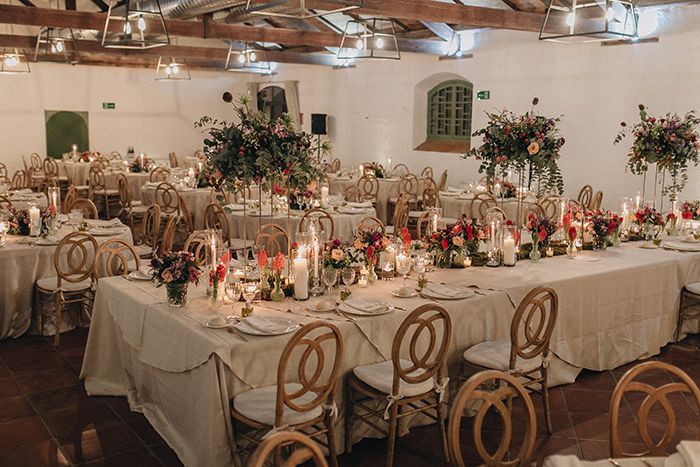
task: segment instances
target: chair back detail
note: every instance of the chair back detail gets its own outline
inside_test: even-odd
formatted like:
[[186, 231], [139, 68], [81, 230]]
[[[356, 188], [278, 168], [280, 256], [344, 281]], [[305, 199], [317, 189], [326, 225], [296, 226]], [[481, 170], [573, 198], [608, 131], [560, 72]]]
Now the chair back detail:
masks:
[[408, 226], [409, 214], [409, 206], [408, 202], [407, 197], [402, 194], [399, 197], [396, 204], [394, 213], [392, 221], [394, 229], [394, 234], [397, 235], [401, 229]]
[[428, 166], [427, 166], [422, 170], [421, 174], [421, 178], [428, 178], [432, 179], [434, 174], [433, 171], [432, 167]]
[[62, 282], [75, 283], [81, 282], [90, 278], [93, 272], [93, 265], [95, 256], [98, 246], [94, 238], [89, 234], [85, 232], [73, 232], [61, 239], [56, 248], [53, 258], [54, 266], [58, 276], [57, 284], [60, 289]]
[[296, 467], [312, 459], [314, 467], [328, 467], [328, 464], [318, 444], [309, 437], [302, 433], [290, 431], [280, 431], [266, 438], [256, 449], [249, 460], [247, 466], [250, 467], [264, 467], [269, 464], [267, 459], [274, 451], [291, 444], [297, 444], [301, 446], [293, 451], [289, 457], [284, 460], [280, 467]]
[[254, 247], [257, 248], [264, 248], [269, 257], [273, 257], [280, 253], [286, 253], [289, 242], [289, 237], [284, 228], [277, 224], [270, 223], [261, 226], [255, 236]]
[[40, 156], [36, 153], [32, 153], [30, 157], [31, 167], [34, 171], [36, 174], [40, 174], [42, 170], [42, 160]]
[[70, 210], [80, 210], [83, 214], [84, 218], [89, 219], [99, 219], [98, 211], [96, 206], [90, 199], [84, 198], [76, 198], [70, 205]]
[[94, 276], [96, 280], [103, 277], [111, 277], [121, 275], [128, 275], [131, 270], [138, 270], [140, 267], [140, 259], [131, 245], [120, 239], [109, 239], [100, 245], [95, 256], [94, 267]]
[[[476, 452], [481, 458], [485, 466], [511, 466], [524, 467], [529, 466], [533, 456], [536, 437], [536, 413], [529, 393], [514, 376], [494, 369], [473, 374], [462, 386], [452, 404], [448, 428], [448, 443], [451, 459], [459, 467], [466, 466], [461, 449], [461, 420], [465, 409], [477, 407], [473, 423], [473, 442]], [[523, 401], [525, 408], [524, 431], [519, 449], [513, 445], [513, 430], [512, 411], [509, 401], [516, 397]], [[489, 451], [485, 445], [482, 431], [487, 420], [494, 412], [500, 417], [502, 426], [500, 440], [493, 451]], [[489, 431], [486, 438], [493, 439], [494, 433]]]
[[196, 230], [188, 236], [183, 249], [193, 254], [195, 260], [200, 266], [204, 266], [206, 264], [208, 243], [207, 242], [207, 230]]
[[175, 152], [170, 152], [169, 155], [169, 163], [171, 168], [175, 168], [179, 167], [179, 163]]
[[143, 216], [141, 226], [141, 239], [144, 244], [154, 249], [157, 247], [159, 234], [160, 233], [161, 219], [160, 208], [157, 204], [153, 204], [146, 210]]
[[206, 229], [219, 230], [221, 231], [221, 237], [223, 241], [228, 242], [230, 239], [230, 232], [231, 230], [229, 220], [223, 208], [217, 203], [210, 203], [205, 210], [204, 216]]
[[160, 205], [161, 213], [167, 215], [181, 215], [180, 202], [180, 198], [179, 194], [174, 186], [166, 182], [162, 182], [157, 187], [155, 193], [155, 204]]
[[484, 192], [480, 192], [475, 195], [471, 202], [470, 211], [470, 217], [485, 218], [488, 208], [497, 207], [497, 200], [489, 193]]
[[358, 185], [357, 186], [359, 190], [361, 198], [364, 200], [376, 201], [377, 199], [379, 188], [379, 183], [377, 179], [374, 175], [368, 173], [363, 175], [362, 175], [358, 181]]
[[407, 165], [402, 163], [395, 165], [392, 170], [392, 174], [395, 176], [403, 177], [409, 175], [410, 171]]
[[16, 190], [21, 189], [29, 188], [29, 182], [27, 174], [25, 171], [20, 169], [16, 171], [13, 175], [12, 180], [12, 188]]
[[94, 193], [106, 192], [106, 186], [105, 177], [102, 169], [94, 165], [89, 169], [89, 182], [90, 190]]
[[70, 185], [63, 200], [62, 205], [62, 214], [68, 214], [72, 208], [72, 206], [75, 201], [77, 197], [77, 189], [74, 185]]
[[413, 174], [407, 174], [402, 176], [399, 182], [398, 186], [398, 190], [399, 194], [404, 194], [410, 198], [410, 200], [416, 200], [418, 196], [419, 187], [420, 183], [417, 177]]
[[308, 223], [317, 222], [323, 240], [327, 241], [334, 238], [334, 222], [332, 217], [328, 212], [321, 208], [315, 208], [306, 212], [301, 219], [299, 224], [298, 231], [303, 233], [308, 228]]
[[550, 341], [556, 322], [558, 311], [558, 296], [553, 289], [546, 287], [537, 287], [529, 292], [523, 299], [516, 310], [511, 325], [511, 342], [510, 369], [514, 371], [517, 359], [531, 359], [542, 355], [544, 359], [548, 358]]
[[442, 207], [441, 201], [439, 195], [437, 191], [430, 186], [423, 191], [422, 196], [422, 201], [423, 209], [434, 208], [438, 208]]
[[377, 229], [381, 229], [383, 235], [386, 231], [385, 226], [381, 220], [376, 217], [372, 216], [366, 216], [360, 220], [360, 222], [358, 225], [358, 231], [362, 232]]
[[175, 235], [177, 227], [178, 221], [178, 217], [174, 216], [170, 216], [163, 230], [163, 233], [161, 237], [160, 252], [169, 252], [173, 251], [175, 240]]
[[349, 202], [360, 202], [362, 197], [360, 191], [358, 187], [353, 185], [354, 186], [349, 186], [345, 189], [344, 194], [345, 200]]
[[159, 167], [149, 173], [149, 182], [167, 182], [169, 178], [170, 174], [170, 170], [164, 167]]
[[580, 191], [578, 195], [577, 200], [581, 206], [585, 209], [589, 209], [592, 200], [593, 192], [593, 188], [589, 185], [584, 185]]
[[43, 162], [43, 166], [44, 176], [48, 179], [58, 179], [59, 175], [59, 165], [53, 157], [46, 157]]
[[597, 191], [593, 196], [591, 200], [589, 208], [592, 210], [596, 210], [601, 209], [603, 198], [603, 192], [601, 191]]
[[127, 210], [131, 208], [131, 193], [127, 177], [123, 174], [117, 174], [117, 180], [120, 206], [123, 210]]

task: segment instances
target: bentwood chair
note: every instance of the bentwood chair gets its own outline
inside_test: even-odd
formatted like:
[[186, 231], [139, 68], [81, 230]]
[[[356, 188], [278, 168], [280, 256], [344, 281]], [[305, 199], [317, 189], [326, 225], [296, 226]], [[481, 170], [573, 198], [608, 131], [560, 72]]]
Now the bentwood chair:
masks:
[[120, 212], [118, 217], [127, 219], [129, 227], [133, 229], [135, 223], [135, 219], [142, 217], [147, 209], [147, 207], [141, 205], [141, 201], [132, 201], [132, 194], [128, 178], [123, 174], [117, 174], [117, 181], [119, 196]]
[[431, 219], [433, 212], [429, 211], [423, 211], [419, 217], [416, 224], [416, 229], [417, 239], [421, 239], [429, 234], [431, 229], [430, 226], [432, 219]]
[[438, 191], [430, 187], [428, 187], [423, 191], [422, 196], [422, 201], [421, 199], [423, 209], [436, 208], [441, 208], [442, 206]]
[[336, 158], [332, 161], [331, 166], [331, 173], [337, 173], [341, 168], [341, 161], [337, 158]]
[[[452, 405], [448, 429], [449, 450], [452, 462], [458, 467], [466, 466], [463, 455], [461, 421], [465, 409], [476, 410], [473, 427], [473, 447], [485, 466], [497, 466], [530, 467], [535, 450], [536, 434], [536, 415], [532, 401], [527, 391], [514, 375], [494, 370], [489, 370], [474, 374], [461, 387]], [[503, 401], [510, 401], [517, 397], [525, 407], [525, 418], [522, 425], [523, 433], [514, 437], [514, 427], [511, 405]], [[500, 438], [496, 438], [497, 434], [490, 430], [484, 437], [485, 422], [497, 412], [502, 425]], [[489, 450], [487, 446], [495, 447], [495, 450]], [[485, 444], [484, 439], [491, 441]], [[491, 390], [485, 388], [497, 388]]]
[[257, 448], [249, 460], [247, 466], [250, 467], [263, 467], [269, 464], [268, 457], [275, 451], [283, 447], [287, 448], [292, 445], [299, 445], [300, 447], [293, 450], [291, 454], [280, 467], [294, 467], [305, 464], [309, 461], [313, 462], [314, 467], [328, 467], [328, 464], [319, 446], [309, 437], [301, 433], [289, 431], [280, 431], [266, 438]]
[[61, 204], [63, 214], [69, 214], [73, 204], [77, 198], [77, 190], [74, 185], [70, 185], [63, 199], [62, 206]]
[[328, 241], [334, 238], [334, 223], [333, 219], [329, 213], [321, 208], [315, 208], [306, 212], [302, 217], [299, 224], [298, 232], [302, 232], [307, 231], [310, 223], [316, 223], [317, 226], [323, 240]]
[[422, 177], [420, 178], [433, 178], [433, 171], [432, 167], [428, 166], [426, 166], [422, 171], [420, 176]]
[[388, 208], [388, 214], [393, 217], [393, 214], [399, 195], [404, 195], [408, 201], [410, 209], [416, 209], [418, 205], [418, 192], [420, 183], [417, 177], [412, 174], [406, 174], [400, 178], [397, 188], [397, 197], [393, 197], [389, 199]]
[[97, 206], [91, 200], [84, 198], [76, 198], [70, 205], [70, 210], [79, 210], [82, 212], [84, 219], [99, 219]]
[[395, 176], [402, 177], [406, 176], [410, 174], [410, 170], [406, 164], [401, 163], [396, 165], [395, 165], [392, 170], [392, 174]]
[[222, 240], [228, 244], [230, 242], [231, 234], [231, 229], [228, 217], [222, 207], [216, 203], [210, 203], [205, 209], [204, 215], [205, 225], [206, 229], [220, 230]]
[[603, 192], [601, 191], [597, 191], [593, 196], [590, 203], [589, 209], [594, 210], [596, 210], [601, 209], [602, 205], [603, 197]]
[[175, 247], [176, 233], [178, 221], [178, 217], [169, 217], [163, 229], [163, 233], [161, 239], [159, 250], [163, 253], [173, 251], [174, 247]]
[[379, 188], [379, 183], [377, 179], [374, 175], [368, 173], [363, 175], [362, 175], [358, 181], [357, 187], [358, 187], [362, 200], [376, 202], [378, 194]]
[[526, 388], [542, 394], [547, 431], [552, 433], [548, 386], [549, 347], [558, 312], [558, 296], [552, 288], [538, 287], [528, 293], [520, 303], [511, 322], [510, 339], [487, 341], [474, 345], [466, 350], [459, 362], [459, 376], [463, 379], [466, 366], [475, 367], [480, 370], [485, 368], [508, 372], [519, 379]]
[[[629, 457], [666, 456], [669, 448], [676, 445], [679, 440], [676, 430], [678, 422], [675, 409], [679, 410], [693, 419], [693, 421], [682, 420], [682, 424], [692, 431], [692, 435], [685, 435], [685, 439], [700, 440], [700, 390], [696, 382], [683, 371], [675, 366], [659, 361], [648, 361], [639, 364], [627, 371], [618, 382], [614, 391], [610, 406], [610, 449], [611, 457]], [[643, 444], [645, 450], [641, 452], [631, 453], [624, 449], [620, 434], [620, 410], [628, 410], [629, 405], [639, 410], [634, 414], [637, 421], [637, 432], [640, 436], [632, 439], [638, 444]], [[653, 439], [652, 435], [661, 433], [654, 425], [659, 423], [658, 417], [654, 417], [655, 406], [663, 411], [665, 427], [660, 437]], [[651, 385], [650, 373], [663, 376], [663, 382], [658, 388]], [[625, 428], [625, 439], [629, 440], [631, 429]]]
[[5, 163], [0, 162], [0, 176], [4, 176], [7, 177], [8, 173], [7, 168]]
[[178, 168], [179, 166], [179, 162], [178, 160], [175, 152], [170, 152], [169, 155], [169, 163], [171, 168]]
[[[348, 453], [352, 451], [354, 422], [358, 421], [384, 433], [388, 436], [387, 467], [393, 466], [396, 439], [399, 421], [403, 418], [421, 413], [438, 422], [445, 459], [449, 461], [445, 424], [445, 416], [442, 406], [448, 381], [445, 363], [451, 337], [452, 323], [445, 309], [435, 304], [425, 304], [415, 309], [401, 324], [393, 340], [391, 359], [383, 362], [356, 367], [348, 378], [346, 387], [345, 446]], [[389, 424], [385, 431], [377, 422]]]
[[407, 198], [401, 194], [397, 201], [392, 220], [392, 225], [385, 228], [386, 233], [390, 235], [397, 235], [404, 227], [408, 227], [409, 218], [410, 212]]
[[[279, 360], [276, 385], [260, 387], [237, 395], [233, 398], [231, 413], [233, 420], [250, 429], [246, 431], [234, 429], [238, 438], [252, 446], [259, 445], [263, 438], [283, 430], [302, 432], [311, 438], [318, 438], [325, 435], [326, 442], [318, 441], [329, 450], [330, 466], [337, 466], [334, 427], [337, 410], [335, 399], [336, 386], [343, 359], [343, 341], [341, 333], [335, 325], [318, 321], [305, 325], [295, 333], [285, 347]], [[279, 466], [281, 459], [281, 445], [274, 448], [275, 464]], [[292, 370], [294, 376], [290, 378], [288, 370]]]
[[[55, 330], [54, 343], [55, 347], [59, 345], [60, 335], [61, 315], [64, 304], [80, 303], [82, 312], [90, 316], [90, 308], [92, 301], [92, 277], [95, 254], [98, 247], [94, 238], [86, 232], [72, 232], [60, 241], [54, 252], [53, 261], [57, 276], [43, 278], [36, 281], [37, 302], [41, 304], [41, 297], [53, 298], [54, 303]], [[43, 318], [42, 309], [40, 305], [38, 313], [39, 331], [43, 332]]]
[[68, 177], [64, 175], [60, 175], [60, 168], [56, 160], [52, 157], [46, 157], [43, 162], [43, 168], [44, 178], [47, 183], [54, 184], [63, 188], [64, 190], [69, 184]]
[[116, 206], [119, 204], [119, 193], [117, 189], [108, 189], [106, 185], [105, 176], [102, 169], [93, 164], [90, 169], [89, 174], [90, 198], [102, 207], [103, 207], [106, 218], [111, 218], [111, 213], [110, 206]]
[[157, 204], [153, 204], [146, 210], [141, 221], [141, 226], [139, 234], [139, 243], [136, 247], [136, 250], [140, 258], [152, 258], [157, 249], [159, 244], [158, 241], [160, 235], [161, 219], [160, 208]]
[[700, 320], [700, 282], [694, 282], [686, 285], [681, 291], [680, 303], [678, 320], [675, 335], [675, 340], [679, 342], [683, 325], [686, 320]]
[[560, 198], [554, 196], [550, 196], [542, 199], [539, 203], [541, 207], [544, 212], [545, 217], [552, 221], [557, 220], [560, 213], [560, 206], [561, 202]]
[[382, 235], [386, 233], [386, 228], [382, 221], [376, 217], [372, 216], [366, 216], [360, 220], [360, 222], [358, 225], [358, 231], [361, 232], [378, 229], [382, 231]]
[[480, 192], [475, 195], [471, 201], [468, 216], [471, 217], [485, 218], [487, 210], [493, 207], [497, 207], [497, 200], [490, 193], [484, 192]]
[[589, 185], [584, 185], [580, 191], [577, 198], [578, 203], [585, 209], [589, 209], [592, 200], [593, 194], [593, 188]]
[[25, 189], [30, 187], [26, 171], [20, 169], [16, 171], [13, 175], [12, 180], [12, 187], [14, 190]]
[[6, 190], [10, 190], [12, 187], [12, 180], [6, 175], [4, 175], [0, 174], [0, 192], [5, 192]]
[[167, 182], [170, 176], [170, 170], [164, 167], [159, 167], [150, 172], [149, 177], [149, 182]]
[[277, 224], [266, 224], [261, 226], [255, 236], [254, 245], [254, 249], [264, 249], [269, 257], [273, 257], [280, 253], [286, 253], [288, 248], [289, 241], [289, 237], [284, 228]]
[[362, 197], [359, 188], [356, 186], [350, 186], [345, 189], [344, 194], [345, 200], [348, 202], [360, 202]]
[[195, 260], [199, 266], [205, 266], [207, 257], [207, 249], [209, 246], [207, 240], [208, 234], [206, 230], [196, 230], [190, 234], [185, 243], [183, 249], [193, 254]]
[[494, 206], [487, 209], [483, 218], [485, 220], [489, 220], [498, 221], [504, 224], [508, 221], [507, 215], [504, 210], [497, 206]]
[[122, 160], [122, 158], [121, 154], [117, 151], [112, 151], [109, 156], [109, 160], [113, 161], [114, 160]]
[[141, 264], [140, 259], [133, 247], [123, 240], [119, 239], [110, 239], [100, 244], [97, 249], [93, 269], [93, 276], [96, 283], [99, 279], [104, 277], [125, 276], [131, 272], [139, 269]]

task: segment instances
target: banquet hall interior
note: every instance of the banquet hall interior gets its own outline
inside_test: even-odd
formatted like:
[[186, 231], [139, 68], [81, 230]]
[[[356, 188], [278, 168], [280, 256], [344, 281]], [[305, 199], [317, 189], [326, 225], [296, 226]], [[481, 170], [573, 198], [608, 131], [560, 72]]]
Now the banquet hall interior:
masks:
[[680, 0], [2, 0], [0, 10], [0, 466], [395, 466], [700, 467], [700, 87], [700, 4]]

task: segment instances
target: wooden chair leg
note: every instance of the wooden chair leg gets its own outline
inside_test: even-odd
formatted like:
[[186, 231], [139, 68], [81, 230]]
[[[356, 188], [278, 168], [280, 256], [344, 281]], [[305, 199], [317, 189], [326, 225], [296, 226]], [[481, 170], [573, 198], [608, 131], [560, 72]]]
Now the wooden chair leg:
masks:
[[548, 379], [547, 368], [543, 368], [542, 371], [543, 380], [542, 383], [542, 389], [543, 403], [545, 416], [545, 420], [547, 432], [550, 436], [553, 432], [553, 428], [552, 426], [550, 405], [548, 387]]
[[328, 444], [330, 467], [338, 467], [337, 457], [337, 453], [335, 441], [334, 424], [334, 420], [332, 414], [328, 413], [326, 417], [325, 423], [327, 431], [326, 435], [327, 437], [327, 444]]
[[391, 407], [390, 420], [389, 424], [390, 426], [388, 437], [387, 461], [386, 466], [388, 467], [392, 467], [394, 458], [395, 447], [397, 434], [398, 419], [399, 407], [399, 403], [395, 402]]
[[61, 293], [56, 291], [55, 296], [55, 326], [54, 345], [55, 347], [59, 347], [60, 335], [61, 309], [62, 307]]
[[681, 294], [679, 310], [677, 325], [675, 333], [675, 342], [679, 342], [680, 338], [681, 329], [684, 321], [684, 294], [681, 290]]
[[354, 407], [353, 405], [354, 401], [353, 397], [354, 397], [353, 391], [349, 383], [346, 387], [346, 398], [345, 421], [345, 452], [349, 454], [352, 452], [352, 433], [354, 421]]
[[282, 448], [281, 446], [277, 446], [274, 450], [273, 459], [273, 466], [278, 467], [282, 465]]
[[448, 463], [450, 462], [450, 458], [445, 424], [445, 414], [443, 409], [443, 405], [440, 401], [440, 394], [436, 392], [435, 396], [437, 405], [436, 409], [439, 427], [443, 450], [444, 459]]

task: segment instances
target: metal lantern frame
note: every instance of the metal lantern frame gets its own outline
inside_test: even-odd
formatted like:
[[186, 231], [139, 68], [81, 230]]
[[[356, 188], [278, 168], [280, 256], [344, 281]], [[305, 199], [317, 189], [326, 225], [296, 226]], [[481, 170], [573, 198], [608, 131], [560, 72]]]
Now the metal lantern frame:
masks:
[[[31, 72], [26, 55], [23, 50], [16, 48], [2, 48], [0, 55], [0, 74], [22, 74]], [[12, 64], [12, 60], [16, 60], [17, 64]]]
[[[369, 60], [373, 59], [386, 60], [400, 60], [401, 56], [394, 20], [385, 18], [370, 18], [363, 20], [354, 20], [348, 21], [344, 30], [337, 56], [338, 60]], [[385, 32], [383, 25], [391, 32]]]
[[231, 42], [229, 48], [225, 68], [226, 71], [239, 72], [270, 75], [273, 74], [272, 69], [268, 60], [265, 49], [253, 47], [249, 42], [238, 44]]
[[[34, 54], [34, 62], [38, 61], [41, 55], [48, 57], [55, 55], [62, 54], [66, 63], [73, 65], [79, 63], [79, 54], [76, 40], [72, 29], [67, 27], [68, 37], [62, 37], [60, 29], [49, 27], [45, 27], [40, 29], [38, 34]], [[72, 47], [72, 52], [70, 56], [67, 45], [69, 42]], [[61, 47], [59, 51], [59, 43]]]
[[182, 81], [191, 80], [191, 77], [188, 66], [184, 60], [178, 61], [173, 57], [168, 57], [160, 56], [157, 63], [155, 79], [157, 81]]
[[[156, 6], [149, 9], [141, 8], [141, 0], [127, 0], [123, 6], [119, 4], [115, 0], [111, 0], [108, 11], [101, 43], [104, 48], [133, 49], [147, 49], [170, 45], [170, 38], [161, 9], [159, 0], [148, 4]], [[154, 33], [146, 30], [150, 26], [157, 25], [161, 28]], [[111, 24], [116, 24], [120, 26], [116, 31], [109, 31], [114, 28]], [[114, 11], [115, 7], [120, 9], [118, 13]]]
[[288, 12], [274, 11], [291, 3], [290, 0], [274, 0], [263, 4], [255, 5], [251, 5], [251, 0], [248, 0], [246, 6], [246, 12], [253, 15], [268, 17], [273, 17], [305, 20], [306, 19], [318, 18], [324, 16], [337, 13], [341, 13], [357, 9], [363, 6], [365, 0], [325, 0], [326, 3], [337, 4], [339, 8], [318, 13], [310, 10], [306, 7], [306, 0], [298, 0], [298, 6], [295, 12]]
[[[638, 14], [633, 2], [629, 0], [582, 1], [572, 0], [571, 6], [555, 3], [559, 0], [551, 0], [548, 8], [539, 35], [539, 40], [563, 43], [577, 43], [600, 42], [638, 39]], [[557, 17], [563, 19], [568, 32], [556, 33], [547, 33], [547, 25]], [[583, 17], [578, 21], [579, 25], [583, 22], [604, 24], [604, 27], [576, 32], [577, 20], [579, 16]], [[589, 13], [595, 8], [601, 10], [601, 15], [591, 17]], [[621, 21], [619, 16], [614, 13], [624, 9], [624, 16]], [[620, 25], [621, 28], [611, 28], [611, 25]]]

